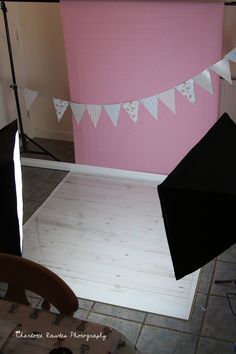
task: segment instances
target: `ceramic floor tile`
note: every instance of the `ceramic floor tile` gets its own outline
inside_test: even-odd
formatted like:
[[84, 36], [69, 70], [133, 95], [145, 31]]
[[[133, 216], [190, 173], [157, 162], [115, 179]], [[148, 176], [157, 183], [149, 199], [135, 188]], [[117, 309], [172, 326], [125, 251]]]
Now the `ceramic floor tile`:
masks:
[[235, 280], [236, 282], [236, 263], [223, 262], [219, 261], [217, 262], [216, 263], [216, 267], [213, 281], [211, 289], [211, 294], [215, 295], [219, 295], [226, 296], [227, 291], [228, 292], [235, 292], [236, 294], [236, 284], [231, 283], [217, 284], [214, 283], [215, 280]]
[[133, 320], [131, 321], [143, 322], [144, 319], [146, 315], [146, 313], [144, 312], [134, 310], [121, 307], [115, 306], [110, 305], [101, 303], [95, 303], [95, 305], [93, 308], [93, 312], [97, 312], [103, 314], [105, 314], [126, 319]]
[[7, 290], [0, 289], [0, 299], [3, 298], [4, 298], [6, 291]]
[[201, 293], [207, 294], [209, 291], [213, 275], [215, 263], [215, 259], [204, 266], [201, 270], [200, 278], [199, 281], [197, 291]]
[[33, 308], [38, 308], [38, 306], [41, 302], [41, 299], [34, 296], [32, 297], [33, 296], [28, 296], [28, 299], [30, 303]]
[[22, 166], [22, 175], [23, 179], [25, 177], [27, 182], [30, 182], [36, 180], [40, 180], [42, 181], [48, 179], [48, 177], [55, 171], [52, 169], [48, 169], [36, 167], [26, 166]]
[[113, 328], [117, 330], [121, 333], [128, 339], [129, 339], [132, 344], [134, 344], [137, 340], [140, 331], [141, 325], [140, 323], [125, 320], [117, 318], [107, 316], [95, 313], [90, 313], [88, 319], [93, 322], [100, 323], [101, 323], [107, 326], [111, 326]]
[[[232, 313], [230, 309], [229, 304], [226, 297], [213, 296], [209, 296], [209, 301], [207, 307], [203, 325], [201, 333], [202, 336], [210, 337], [211, 338], [229, 341], [236, 342], [236, 317]], [[236, 299], [235, 297], [231, 304], [235, 307], [236, 303]]]
[[27, 297], [33, 298], [38, 300], [42, 300], [41, 299], [40, 295], [37, 294], [29, 290], [26, 290], [26, 293]]
[[217, 340], [201, 337], [197, 348], [196, 354], [231, 354], [235, 353], [234, 347], [233, 343], [229, 343]]
[[23, 197], [24, 201], [27, 201], [35, 191], [47, 181], [50, 176], [53, 172], [54, 171], [50, 169], [34, 168], [35, 167], [22, 166], [22, 173], [23, 193]]
[[7, 283], [0, 282], [0, 298], [3, 298], [5, 295], [8, 287]]
[[218, 259], [222, 261], [225, 261], [232, 262], [236, 263], [236, 242], [234, 245], [225, 251], [225, 252], [218, 256]]
[[86, 299], [78, 298], [79, 303], [79, 307], [80, 309], [89, 310], [91, 309], [94, 303], [95, 302]]
[[90, 312], [83, 309], [80, 309], [80, 308], [73, 314], [73, 318], [74, 317], [81, 320], [86, 320], [88, 316], [89, 313]]
[[54, 170], [50, 176], [49, 175], [48, 181], [53, 182], [55, 182], [60, 183], [63, 179], [68, 173], [68, 171]]
[[2, 290], [6, 290], [8, 286], [7, 287], [7, 283], [3, 282], [0, 282], [0, 289]]
[[55, 182], [51, 182], [47, 181], [41, 186], [31, 195], [30, 200], [40, 202], [42, 203], [43, 202], [47, 199], [56, 187], [59, 184]]
[[34, 213], [40, 206], [41, 204], [41, 202], [38, 202], [29, 200], [26, 202], [24, 202], [23, 207], [23, 223], [25, 223]]
[[206, 300], [207, 296], [203, 294], [198, 294], [196, 297], [192, 315], [190, 319], [188, 320], [182, 320], [165, 316], [163, 316], [152, 314], [148, 314], [146, 320], [145, 319], [145, 324], [163, 327], [176, 330], [190, 333], [197, 334], [201, 331], [200, 330], [204, 315], [205, 314], [204, 309], [206, 305]]
[[[51, 306], [50, 305], [50, 309], [49, 311], [56, 314], [59, 314], [60, 312], [54, 305], [50, 304]], [[36, 308], [41, 309], [42, 309], [42, 305], [43, 299], [40, 299], [40, 300], [37, 304]]]
[[142, 329], [137, 345], [137, 349], [143, 354], [189, 354], [194, 354], [197, 342], [197, 336], [186, 333], [179, 332], [167, 329], [151, 326], [145, 325]]

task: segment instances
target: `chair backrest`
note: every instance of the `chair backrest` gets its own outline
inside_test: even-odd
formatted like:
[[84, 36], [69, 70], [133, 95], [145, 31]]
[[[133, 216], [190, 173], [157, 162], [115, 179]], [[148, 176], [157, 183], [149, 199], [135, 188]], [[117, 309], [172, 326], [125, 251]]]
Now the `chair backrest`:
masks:
[[76, 296], [67, 284], [57, 275], [45, 267], [30, 260], [20, 257], [12, 255], [0, 253], [0, 282], [8, 283], [8, 289], [5, 295], [4, 299], [23, 304], [30, 305], [26, 295], [26, 290], [29, 290], [43, 298], [42, 308], [46, 310], [50, 310], [50, 304], [54, 305], [61, 314], [68, 315], [72, 315], [78, 308], [78, 300]]

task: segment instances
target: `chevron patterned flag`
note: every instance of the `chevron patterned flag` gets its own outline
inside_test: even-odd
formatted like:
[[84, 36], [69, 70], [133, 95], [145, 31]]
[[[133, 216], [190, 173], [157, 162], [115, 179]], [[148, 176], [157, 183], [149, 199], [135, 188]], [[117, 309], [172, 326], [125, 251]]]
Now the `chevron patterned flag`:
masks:
[[141, 100], [141, 102], [152, 116], [157, 120], [158, 114], [158, 96], [156, 95], [154, 96], [148, 97]]
[[104, 108], [106, 112], [111, 120], [114, 126], [117, 127], [119, 116], [120, 111], [121, 107], [121, 104], [113, 104], [111, 105], [105, 105]]
[[92, 121], [94, 125], [94, 127], [96, 127], [101, 113], [102, 107], [102, 105], [87, 105], [86, 108]]
[[70, 106], [77, 124], [79, 124], [83, 115], [85, 111], [85, 105], [83, 104], [74, 103], [70, 103]]
[[175, 89], [172, 89], [165, 91], [159, 94], [158, 95], [158, 99], [159, 99], [174, 113], [176, 112], [175, 97]]

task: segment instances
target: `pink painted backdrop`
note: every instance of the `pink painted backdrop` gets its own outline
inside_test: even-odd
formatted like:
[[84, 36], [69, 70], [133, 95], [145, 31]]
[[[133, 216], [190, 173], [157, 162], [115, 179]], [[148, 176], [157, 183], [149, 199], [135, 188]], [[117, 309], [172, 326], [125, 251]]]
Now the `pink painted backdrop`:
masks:
[[[72, 101], [91, 104], [118, 103], [150, 96], [173, 87], [197, 74], [221, 58], [221, 52], [223, 17], [223, 4], [209, 3], [183, 3], [148, 1], [75, 1], [63, 0], [61, 5], [71, 98]], [[141, 104], [139, 120], [135, 126], [125, 111], [121, 110], [118, 126], [115, 129], [104, 109], [96, 129], [92, 124], [86, 111], [79, 125], [73, 120], [76, 163], [148, 172], [168, 174], [208, 130], [217, 119], [218, 105], [219, 83], [217, 75], [213, 73], [214, 96], [195, 85], [197, 102], [194, 106], [179, 93], [176, 94], [176, 114], [171, 113], [163, 104], [159, 102], [159, 117], [156, 122]]]

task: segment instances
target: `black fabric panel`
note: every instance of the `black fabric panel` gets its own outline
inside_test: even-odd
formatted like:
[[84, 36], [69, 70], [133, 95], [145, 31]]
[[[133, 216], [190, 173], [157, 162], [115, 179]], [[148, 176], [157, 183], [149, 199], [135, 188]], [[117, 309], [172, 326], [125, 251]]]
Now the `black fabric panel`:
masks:
[[17, 129], [17, 123], [15, 121], [0, 130], [0, 253], [7, 253], [21, 256], [20, 242], [19, 223], [17, 213], [17, 202], [15, 181], [14, 164], [13, 157], [15, 141], [15, 136]]
[[203, 266], [228, 248], [236, 242], [236, 125], [225, 113], [200, 141], [185, 157], [158, 188], [165, 227], [176, 278], [179, 279]]
[[8, 162], [13, 160], [14, 147], [15, 143], [15, 137], [17, 130], [17, 121], [15, 120], [0, 130], [0, 164], [4, 164]]

